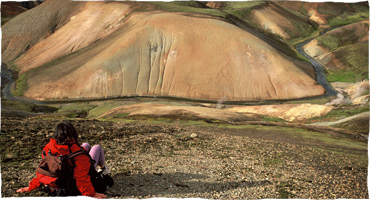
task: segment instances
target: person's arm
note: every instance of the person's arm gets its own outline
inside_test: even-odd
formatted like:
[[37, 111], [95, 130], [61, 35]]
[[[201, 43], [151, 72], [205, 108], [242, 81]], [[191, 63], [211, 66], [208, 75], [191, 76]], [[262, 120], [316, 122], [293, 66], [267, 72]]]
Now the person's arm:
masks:
[[83, 196], [88, 196], [100, 199], [106, 198], [106, 195], [105, 195], [101, 193], [96, 193], [94, 189], [90, 180], [90, 176], [88, 175], [90, 168], [90, 161], [88, 157], [84, 155], [80, 155], [75, 157], [75, 163], [74, 176], [76, 180], [76, 186]]
[[[38, 188], [39, 186], [40, 188], [40, 183], [38, 178], [36, 177], [34, 178], [29, 182], [29, 186], [28, 187], [24, 187], [19, 189], [15, 192], [20, 193], [21, 193], [34, 190]], [[48, 150], [47, 145], [43, 148], [42, 153], [43, 153], [45, 150], [45, 154], [47, 150]], [[42, 159], [44, 156], [45, 155], [41, 154]]]
[[40, 185], [40, 183], [37, 177], [35, 178], [34, 178], [29, 182], [29, 186], [28, 187], [24, 187], [17, 190], [16, 192], [21, 193], [34, 190], [38, 188]]
[[24, 187], [19, 189], [15, 192], [20, 193], [27, 192], [29, 188], [30, 187]]
[[90, 180], [90, 176], [88, 175], [90, 167], [90, 162], [89, 158], [85, 155], [79, 155], [74, 158], [75, 167], [74, 170], [74, 177], [76, 181], [76, 185], [78, 190], [80, 191], [83, 196], [86, 196], [95, 197], [96, 193], [94, 189]]

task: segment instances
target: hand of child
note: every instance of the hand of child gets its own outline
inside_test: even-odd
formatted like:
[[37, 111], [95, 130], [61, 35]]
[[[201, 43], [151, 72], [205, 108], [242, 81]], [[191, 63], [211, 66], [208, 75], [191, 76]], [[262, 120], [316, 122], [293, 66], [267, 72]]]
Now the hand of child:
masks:
[[26, 192], [27, 192], [29, 188], [30, 187], [24, 187], [19, 189], [15, 192], [21, 193]]
[[94, 197], [94, 198], [101, 199], [106, 198], [106, 195], [100, 193], [96, 193]]

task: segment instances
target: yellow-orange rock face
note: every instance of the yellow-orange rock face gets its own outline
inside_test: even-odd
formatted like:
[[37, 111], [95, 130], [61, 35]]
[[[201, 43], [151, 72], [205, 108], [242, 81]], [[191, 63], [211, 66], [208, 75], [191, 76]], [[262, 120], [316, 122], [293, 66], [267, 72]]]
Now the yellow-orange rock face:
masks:
[[285, 104], [283, 105], [270, 105], [252, 106], [236, 107], [225, 109], [228, 111], [242, 113], [253, 113], [271, 116], [278, 117], [290, 122], [304, 120], [316, 117], [324, 116], [333, 109], [333, 106], [329, 105], [302, 104], [296, 104], [298, 105], [290, 104]]

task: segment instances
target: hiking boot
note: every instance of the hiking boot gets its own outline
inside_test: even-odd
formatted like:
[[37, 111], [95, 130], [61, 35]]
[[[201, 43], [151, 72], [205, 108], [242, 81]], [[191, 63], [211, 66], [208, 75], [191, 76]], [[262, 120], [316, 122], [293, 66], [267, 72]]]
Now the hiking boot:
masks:
[[97, 171], [99, 174], [101, 171], [102, 175], [107, 175], [111, 173], [109, 169], [109, 167], [105, 166], [103, 167], [105, 168], [101, 168], [99, 167]]

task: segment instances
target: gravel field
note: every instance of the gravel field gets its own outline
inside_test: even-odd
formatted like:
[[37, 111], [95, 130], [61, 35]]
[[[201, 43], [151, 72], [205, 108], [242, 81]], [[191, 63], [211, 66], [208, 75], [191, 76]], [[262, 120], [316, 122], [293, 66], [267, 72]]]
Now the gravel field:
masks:
[[[92, 145], [99, 144], [105, 149], [106, 163], [110, 167], [115, 183], [106, 193], [109, 198], [137, 199], [154, 198], [195, 198], [228, 200], [293, 198], [304, 199], [335, 199], [339, 198], [358, 199], [368, 199], [367, 175], [368, 171], [367, 149], [362, 147], [334, 146], [323, 146], [316, 139], [302, 140], [291, 129], [273, 128], [262, 126], [253, 126], [234, 128], [225, 127], [184, 125], [178, 122], [163, 125], [138, 122], [121, 122], [76, 120], [72, 122], [80, 133], [80, 142], [88, 142]], [[47, 142], [59, 120], [43, 120], [35, 118], [1, 118], [1, 151], [2, 197], [44, 196], [43, 192], [37, 191], [19, 194], [15, 192], [19, 187], [27, 186], [29, 181], [35, 176], [35, 169], [40, 158], [41, 149]], [[326, 134], [310, 132], [313, 137]]]

